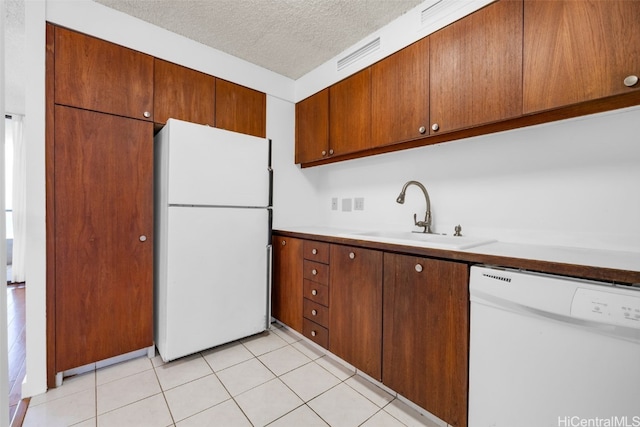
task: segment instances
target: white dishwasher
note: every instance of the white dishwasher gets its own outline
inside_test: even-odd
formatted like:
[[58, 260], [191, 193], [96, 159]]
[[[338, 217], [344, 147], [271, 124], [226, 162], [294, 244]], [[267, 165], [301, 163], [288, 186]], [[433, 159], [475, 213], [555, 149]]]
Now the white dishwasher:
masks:
[[506, 269], [472, 266], [470, 279], [471, 318], [469, 376], [469, 427], [563, 427], [596, 426], [640, 427], [640, 288], [628, 286], [615, 286], [603, 283]]

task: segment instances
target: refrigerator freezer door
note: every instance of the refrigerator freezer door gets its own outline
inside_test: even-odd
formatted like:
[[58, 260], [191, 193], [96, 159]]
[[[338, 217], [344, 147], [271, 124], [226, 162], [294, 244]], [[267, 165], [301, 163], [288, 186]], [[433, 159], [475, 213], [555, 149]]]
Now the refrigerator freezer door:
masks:
[[209, 348], [264, 331], [267, 325], [268, 271], [268, 209], [169, 207], [168, 212], [168, 221], [166, 259], [158, 273], [156, 343], [163, 360], [168, 361]]
[[269, 186], [268, 157], [269, 141], [265, 139], [196, 124], [170, 119], [160, 134], [163, 145], [169, 145], [165, 152], [168, 157], [168, 174], [167, 178], [168, 204], [173, 205], [256, 206], [268, 206]]

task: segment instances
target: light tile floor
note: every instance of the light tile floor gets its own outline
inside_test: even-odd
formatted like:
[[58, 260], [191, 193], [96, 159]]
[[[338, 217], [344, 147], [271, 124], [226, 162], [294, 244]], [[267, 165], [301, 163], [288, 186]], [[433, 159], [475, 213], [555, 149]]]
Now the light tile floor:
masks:
[[270, 331], [165, 364], [159, 357], [152, 359], [142, 357], [66, 379], [62, 386], [32, 398], [23, 425], [27, 427], [38, 426], [160, 427], [171, 426], [181, 427], [236, 426], [310, 427], [319, 426], [349, 427], [362, 426], [366, 427], [439, 426], [390, 394], [336, 361], [286, 328], [275, 325]]

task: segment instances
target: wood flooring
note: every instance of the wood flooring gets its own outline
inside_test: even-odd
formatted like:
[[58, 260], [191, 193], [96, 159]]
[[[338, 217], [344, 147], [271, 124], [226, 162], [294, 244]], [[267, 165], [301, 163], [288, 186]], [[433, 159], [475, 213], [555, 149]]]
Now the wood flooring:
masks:
[[23, 282], [22, 284], [12, 284], [7, 286], [7, 313], [8, 335], [8, 358], [9, 402], [10, 408], [9, 412], [10, 420], [12, 420], [21, 400], [21, 388], [23, 380], [25, 376], [26, 364], [26, 359], [25, 342], [26, 338], [25, 305], [25, 286]]

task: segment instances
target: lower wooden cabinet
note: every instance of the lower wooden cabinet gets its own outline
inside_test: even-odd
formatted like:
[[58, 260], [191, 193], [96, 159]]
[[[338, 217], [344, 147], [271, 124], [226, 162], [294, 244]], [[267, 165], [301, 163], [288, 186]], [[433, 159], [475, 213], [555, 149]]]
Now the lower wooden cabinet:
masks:
[[315, 241], [304, 241], [303, 248], [303, 275], [304, 279], [303, 286], [304, 295], [303, 302], [303, 335], [324, 348], [328, 348], [329, 336], [329, 283], [330, 279], [329, 264], [329, 244]]
[[331, 281], [329, 290], [330, 300], [329, 323], [329, 350], [333, 353], [377, 380], [382, 378], [381, 360], [382, 340], [382, 252], [349, 246], [331, 245], [330, 258], [330, 273]]
[[453, 426], [467, 426], [469, 304], [468, 281], [468, 268], [466, 264], [425, 258], [385, 253], [384, 257], [383, 360], [383, 383]]
[[293, 238], [274, 236], [272, 241], [273, 249], [272, 307], [272, 316], [278, 320], [299, 332], [303, 332], [302, 315], [302, 293], [303, 273], [302, 258], [303, 240]]
[[274, 240], [274, 284], [273, 313], [276, 318], [300, 332], [309, 339], [453, 426], [467, 427], [468, 384], [469, 318], [468, 264], [399, 254], [351, 246], [276, 236]]

